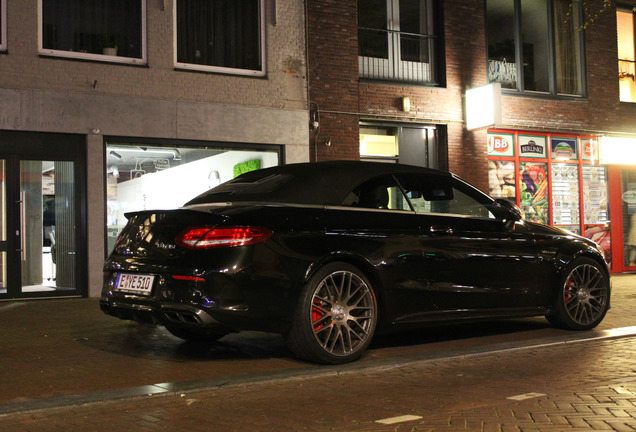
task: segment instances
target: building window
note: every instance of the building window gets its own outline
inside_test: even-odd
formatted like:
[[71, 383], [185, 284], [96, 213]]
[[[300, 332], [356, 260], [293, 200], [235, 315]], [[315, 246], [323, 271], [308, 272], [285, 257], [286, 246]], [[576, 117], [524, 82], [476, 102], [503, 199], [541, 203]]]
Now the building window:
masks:
[[258, 76], [265, 75], [264, 58], [264, 2], [260, 0], [177, 0], [175, 16], [176, 44], [176, 67], [195, 70]]
[[6, 28], [6, 0], [0, 0], [0, 51], [5, 51], [7, 48], [7, 44], [6, 39], [7, 35]]
[[541, 93], [555, 95], [582, 96], [584, 92], [582, 49], [583, 40], [581, 3], [577, 0], [537, 0], [533, 1], [487, 0], [488, 77], [490, 82], [501, 82], [503, 89], [510, 89], [525, 93]]
[[435, 6], [433, 0], [358, 0], [358, 25], [359, 65], [360, 77], [367, 78], [433, 84], [437, 84], [436, 63], [438, 44], [437, 37], [438, 31], [435, 25]]
[[146, 63], [145, 44], [145, 20], [146, 0], [104, 0], [100, 1], [82, 0], [40, 0], [40, 54], [55, 56], [122, 63]]
[[636, 102], [636, 94], [635, 75], [636, 71], [635, 64], [636, 60], [635, 51], [634, 14], [632, 11], [618, 10], [617, 15], [618, 60], [619, 72], [620, 101], [625, 102]]
[[443, 139], [440, 139], [440, 132], [438, 126], [430, 124], [431, 125], [408, 123], [387, 123], [361, 122], [360, 127], [360, 159], [392, 163], [398, 163], [433, 168], [443, 170], [448, 170], [447, 150]]

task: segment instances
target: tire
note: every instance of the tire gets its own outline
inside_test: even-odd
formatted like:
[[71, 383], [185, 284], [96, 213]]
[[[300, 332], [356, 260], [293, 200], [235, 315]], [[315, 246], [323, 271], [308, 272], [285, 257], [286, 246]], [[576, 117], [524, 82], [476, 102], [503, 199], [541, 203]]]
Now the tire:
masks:
[[604, 269], [600, 267], [596, 261], [588, 258], [579, 258], [569, 266], [561, 283], [555, 307], [555, 312], [547, 317], [550, 322], [557, 327], [575, 330], [586, 330], [596, 327], [604, 318], [609, 308], [610, 302], [610, 286], [609, 277]]
[[212, 343], [217, 341], [229, 333], [221, 331], [212, 331], [194, 330], [176, 326], [166, 325], [165, 327], [168, 332], [177, 337], [191, 343]]
[[313, 362], [331, 364], [341, 364], [353, 361], [360, 357], [371, 341], [378, 321], [378, 312], [376, 295], [371, 285], [363, 273], [354, 266], [344, 263], [330, 263], [319, 270], [304, 286], [294, 315], [291, 330], [285, 336], [288, 346], [297, 357]]

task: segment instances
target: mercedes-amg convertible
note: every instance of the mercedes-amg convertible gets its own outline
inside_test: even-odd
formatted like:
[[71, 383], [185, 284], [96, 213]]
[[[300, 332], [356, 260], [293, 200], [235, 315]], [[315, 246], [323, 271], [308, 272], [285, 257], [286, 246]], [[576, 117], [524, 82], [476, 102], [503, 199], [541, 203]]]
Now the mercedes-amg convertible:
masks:
[[281, 333], [296, 356], [310, 361], [335, 364], [354, 360], [361, 356], [377, 331], [435, 323], [533, 316], [544, 316], [556, 326], [577, 330], [591, 329], [600, 323], [610, 306], [609, 273], [601, 250], [594, 242], [560, 229], [524, 221], [517, 206], [507, 200], [491, 198], [451, 173], [403, 165], [350, 161], [334, 161], [280, 166], [249, 172], [207, 191], [178, 209], [140, 211], [127, 214], [128, 221], [105, 264], [101, 310], [119, 318], [163, 325], [173, 334], [186, 340], [212, 342], [231, 332], [254, 330]]

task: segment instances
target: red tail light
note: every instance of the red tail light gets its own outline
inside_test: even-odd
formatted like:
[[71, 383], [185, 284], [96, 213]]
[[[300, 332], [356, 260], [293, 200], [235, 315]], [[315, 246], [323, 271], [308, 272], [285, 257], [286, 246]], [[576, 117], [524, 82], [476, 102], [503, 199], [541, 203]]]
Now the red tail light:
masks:
[[176, 242], [181, 245], [190, 248], [203, 248], [228, 247], [250, 245], [264, 242], [272, 236], [273, 232], [267, 228], [259, 227], [223, 227], [219, 228], [207, 227], [191, 227], [187, 229], [176, 238]]
[[201, 277], [194, 276], [180, 275], [172, 275], [172, 278], [176, 280], [188, 281], [201, 282], [205, 282], [205, 279]]

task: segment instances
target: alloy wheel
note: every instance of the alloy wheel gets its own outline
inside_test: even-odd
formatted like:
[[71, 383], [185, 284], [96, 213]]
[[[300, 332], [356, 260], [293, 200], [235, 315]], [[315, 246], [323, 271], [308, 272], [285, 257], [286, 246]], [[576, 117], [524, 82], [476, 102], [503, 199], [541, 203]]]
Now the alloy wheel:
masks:
[[326, 276], [318, 285], [314, 292], [311, 304], [311, 311], [312, 327], [315, 338], [324, 351], [334, 356], [343, 357], [351, 355], [365, 346], [375, 327], [376, 315], [376, 304], [373, 292], [362, 278], [350, 271], [336, 271]]
[[606, 279], [598, 268], [589, 264], [583, 264], [574, 268], [568, 276], [563, 287], [563, 299], [566, 311], [570, 319], [578, 325], [586, 326], [594, 323], [600, 319], [606, 313], [609, 291]]

